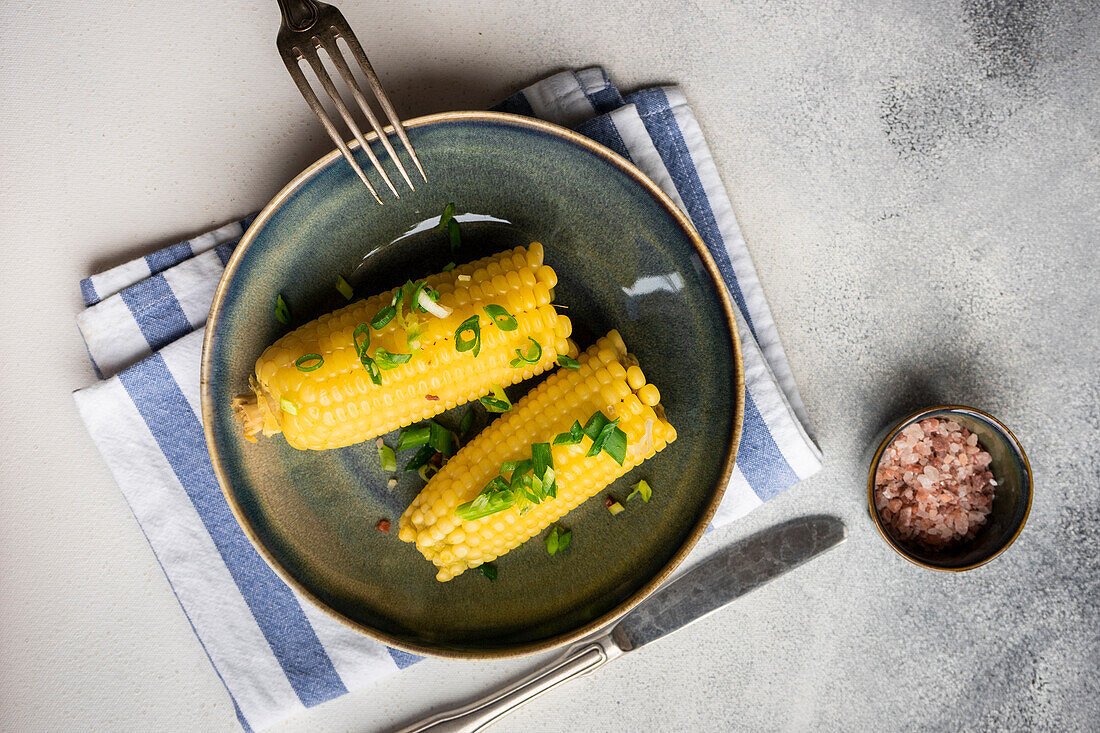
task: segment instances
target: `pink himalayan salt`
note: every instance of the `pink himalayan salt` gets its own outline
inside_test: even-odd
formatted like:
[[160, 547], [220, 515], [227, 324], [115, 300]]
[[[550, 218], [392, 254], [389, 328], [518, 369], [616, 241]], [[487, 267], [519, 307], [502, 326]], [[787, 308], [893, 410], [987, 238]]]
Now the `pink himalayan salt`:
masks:
[[989, 467], [993, 458], [979, 445], [977, 436], [954, 421], [929, 418], [908, 425], [884, 451], [876, 473], [874, 499], [881, 521], [896, 538], [931, 549], [939, 549], [974, 536], [986, 522], [991, 511], [995, 482]]

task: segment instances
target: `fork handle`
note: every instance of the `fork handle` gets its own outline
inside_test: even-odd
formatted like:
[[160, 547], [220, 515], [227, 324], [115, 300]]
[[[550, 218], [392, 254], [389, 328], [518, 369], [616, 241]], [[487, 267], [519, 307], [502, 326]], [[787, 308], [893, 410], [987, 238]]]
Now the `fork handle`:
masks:
[[317, 20], [320, 10], [320, 4], [312, 0], [277, 0], [281, 12], [283, 24], [292, 31], [305, 31], [312, 27]]

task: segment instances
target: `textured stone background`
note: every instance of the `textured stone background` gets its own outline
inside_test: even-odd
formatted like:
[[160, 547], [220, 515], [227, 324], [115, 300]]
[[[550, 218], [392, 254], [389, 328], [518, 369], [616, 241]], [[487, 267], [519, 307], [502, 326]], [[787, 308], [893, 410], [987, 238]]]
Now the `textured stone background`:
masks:
[[[342, 3], [404, 114], [484, 106], [553, 69], [602, 63], [624, 89], [669, 80], [683, 85], [707, 133], [776, 316], [827, 463], [824, 471], [737, 524], [706, 537], [701, 554], [782, 519], [813, 511], [840, 514], [850, 525], [849, 543], [724, 612], [530, 705], [494, 730], [1095, 730], [1100, 727], [1100, 412], [1100, 3], [1022, 0], [724, 2], [432, 0]], [[0, 292], [3, 416], [0, 426], [0, 727], [12, 730], [235, 730], [233, 711], [128, 510], [77, 418], [68, 392], [92, 380], [74, 322], [79, 277], [261, 206], [286, 180], [329, 147], [274, 55], [275, 4], [206, 2], [8, 4], [0, 12], [0, 171]], [[1030, 523], [1014, 547], [990, 566], [960, 575], [930, 574], [900, 561], [877, 537], [866, 515], [862, 491], [865, 445], [880, 424], [907, 409], [946, 400], [991, 410], [1016, 431], [1031, 456], [1038, 488]], [[288, 722], [281, 731], [379, 730], [490, 687], [536, 662], [484, 664], [434, 661]]]

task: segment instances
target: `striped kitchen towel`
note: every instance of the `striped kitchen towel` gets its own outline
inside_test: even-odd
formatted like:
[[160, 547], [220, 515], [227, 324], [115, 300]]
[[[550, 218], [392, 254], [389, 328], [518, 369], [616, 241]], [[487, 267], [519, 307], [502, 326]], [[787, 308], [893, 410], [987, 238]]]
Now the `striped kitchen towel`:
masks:
[[[199, 367], [205, 318], [222, 270], [251, 217], [83, 280], [81, 287], [86, 307], [77, 320], [100, 381], [74, 394], [80, 413], [130, 505], [198, 637], [229, 692], [243, 727], [257, 730], [416, 661], [417, 657], [381, 645], [348, 629], [297, 596], [265, 564], [236, 523], [220, 491], [204, 445], [199, 406]], [[547, 119], [573, 128], [615, 150], [643, 170], [687, 212], [708, 247], [735, 302], [743, 346], [747, 387], [744, 432], [733, 478], [714, 522], [724, 525], [820, 469], [820, 454], [804, 430], [805, 414], [763, 293], [706, 143], [682, 93], [675, 87], [651, 88], [623, 97], [600, 68], [556, 74], [511, 96], [498, 109]]]

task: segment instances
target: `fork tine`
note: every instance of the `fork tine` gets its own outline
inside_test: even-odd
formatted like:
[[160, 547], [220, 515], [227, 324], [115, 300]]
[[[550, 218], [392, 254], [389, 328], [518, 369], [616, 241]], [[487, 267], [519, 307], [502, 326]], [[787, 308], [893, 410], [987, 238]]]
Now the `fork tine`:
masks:
[[338, 27], [336, 29], [344, 38], [366, 77], [371, 89], [405, 148], [418, 169], [423, 179], [427, 180], [424, 170], [409, 140], [398, 116], [387, 96], [363, 49], [354, 34], [350, 32], [350, 27], [346, 31]]
[[[367, 142], [349, 110], [345, 104], [323, 64], [316, 49], [310, 48], [308, 53], [304, 53], [306, 60], [310, 63], [322, 86], [328, 94], [342, 117], [377, 171], [393, 194], [398, 198], [401, 198], [380, 162]], [[331, 59], [333, 53], [326, 48]]]
[[[378, 203], [383, 203], [377, 192], [366, 176], [364, 172], [355, 160], [350, 150], [340, 134], [328, 116], [298, 64], [298, 60], [289, 53], [284, 53], [283, 58], [288, 70], [306, 101], [344, 157], [358, 175]], [[300, 54], [300, 50], [295, 47], [294, 51]]]
[[385, 149], [395, 164], [408, 186], [415, 192], [415, 188], [402, 162], [396, 153], [382, 127], [356, 81], [337, 44], [333, 41], [330, 48], [328, 44], [323, 46], [350, 90], [359, 107], [364, 113]]

